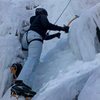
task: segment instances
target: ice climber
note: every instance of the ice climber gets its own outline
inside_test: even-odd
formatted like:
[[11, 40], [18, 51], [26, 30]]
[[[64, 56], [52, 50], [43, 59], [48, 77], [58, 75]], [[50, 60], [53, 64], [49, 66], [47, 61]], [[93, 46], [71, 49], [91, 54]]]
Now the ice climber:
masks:
[[21, 89], [23, 92], [24, 90], [25, 89], [30, 91], [24, 91], [26, 92], [31, 96], [32, 96], [32, 92], [33, 94], [34, 96], [34, 93], [36, 94], [34, 91], [33, 93], [31, 87], [29, 84], [30, 75], [31, 75], [35, 67], [38, 65], [42, 49], [44, 39], [45, 40], [47, 40], [52, 39], [56, 37], [60, 38], [60, 33], [52, 34], [54, 35], [49, 35], [47, 34], [47, 30], [62, 31], [64, 31], [66, 34], [69, 30], [69, 26], [65, 26], [63, 27], [56, 25], [53, 24], [49, 22], [47, 16], [48, 16], [48, 12], [43, 8], [37, 8], [35, 11], [35, 16], [32, 16], [30, 19], [30, 27], [28, 31], [28, 32], [25, 33], [22, 39], [22, 46], [23, 50], [27, 51], [27, 59], [20, 74], [17, 79], [15, 83], [14, 87], [11, 88], [16, 90], [13, 90], [17, 92], [17, 89]]

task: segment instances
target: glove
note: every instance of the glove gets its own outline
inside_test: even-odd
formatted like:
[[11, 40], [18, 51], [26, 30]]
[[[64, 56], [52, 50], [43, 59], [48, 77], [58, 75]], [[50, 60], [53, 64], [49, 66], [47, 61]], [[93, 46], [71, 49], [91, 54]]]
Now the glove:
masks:
[[68, 33], [69, 31], [69, 26], [64, 25], [63, 29], [62, 27], [63, 31], [65, 31], [65, 33]]
[[61, 34], [61, 32], [60, 34], [59, 32], [55, 34], [55, 37], [60, 38]]

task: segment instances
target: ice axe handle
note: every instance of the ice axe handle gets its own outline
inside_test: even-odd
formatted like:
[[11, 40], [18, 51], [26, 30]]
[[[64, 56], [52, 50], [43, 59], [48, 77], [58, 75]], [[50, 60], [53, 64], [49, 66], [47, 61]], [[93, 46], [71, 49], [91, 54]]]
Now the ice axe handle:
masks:
[[67, 24], [67, 26], [71, 26], [70, 25], [75, 19], [79, 17], [78, 15], [74, 15], [76, 16], [68, 22], [70, 23]]

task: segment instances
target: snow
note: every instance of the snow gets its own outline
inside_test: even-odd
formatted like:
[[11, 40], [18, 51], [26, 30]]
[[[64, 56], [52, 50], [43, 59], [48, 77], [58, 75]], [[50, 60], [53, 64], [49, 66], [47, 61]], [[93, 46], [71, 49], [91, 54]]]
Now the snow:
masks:
[[[72, 68], [68, 68], [64, 67], [67, 72], [66, 71], [64, 72], [65, 71], [60, 71], [58, 77], [57, 75], [56, 79], [49, 79], [50, 81], [45, 85], [44, 86], [40, 91], [39, 94], [38, 94], [32, 99], [35, 100], [67, 100], [65, 99], [69, 100], [73, 100], [78, 93], [78, 91], [79, 93], [86, 82], [88, 78], [92, 73], [93, 70], [97, 67], [99, 67], [99, 60], [96, 60], [92, 62], [87, 62], [85, 63], [81, 61], [77, 61], [73, 64], [69, 66]], [[51, 74], [50, 70], [49, 71]], [[45, 74], [44, 76], [46, 77]], [[100, 58], [100, 55], [99, 56]], [[82, 66], [79, 66], [80, 65]], [[47, 73], [46, 74], [47, 76]], [[43, 78], [42, 79], [43, 81]]]
[[[31, 100], [75, 100], [77, 96], [78, 95], [79, 95], [78, 99], [81, 100], [99, 100], [100, 96], [99, 95], [99, 77], [100, 59], [100, 55], [99, 51], [100, 45], [96, 45], [100, 43], [95, 39], [97, 39], [96, 34], [96, 29], [97, 25], [100, 29], [100, 7], [99, 0], [75, 0], [71, 1], [67, 8], [67, 9], [57, 23], [58, 24], [60, 25], [67, 24], [70, 19], [75, 15], [80, 15], [80, 17], [74, 21], [71, 25], [70, 31], [68, 35], [63, 33], [60, 39], [56, 39], [49, 41], [45, 41], [43, 51], [41, 57], [39, 66], [37, 66], [36, 70], [35, 68], [33, 74], [30, 78], [30, 82], [33, 86], [33, 90], [37, 92], [37, 95]], [[19, 40], [19, 36], [21, 32], [24, 33], [23, 27], [24, 28], [26, 27], [24, 26], [29, 26], [29, 20], [30, 16], [34, 15], [35, 8], [34, 7], [36, 6], [43, 7], [47, 9], [49, 13], [49, 18], [52, 23], [54, 23], [63, 10], [66, 5], [68, 4], [69, 0], [58, 0], [60, 1], [52, 0], [54, 1], [48, 0], [43, 0], [42, 2], [39, 0], [20, 0], [14, 1], [16, 0], [0, 0], [0, 85], [2, 81], [2, 76], [4, 72], [10, 65], [18, 60], [17, 58], [21, 51], [20, 48], [21, 48]], [[15, 100], [15, 98], [14, 97], [10, 97], [10, 88], [0, 100]], [[24, 100], [23, 96], [18, 100]], [[18, 33], [18, 37], [14, 35]], [[49, 33], [52, 34], [52, 32]]]
[[4, 70], [6, 68], [11, 65], [11, 64], [15, 62], [16, 58], [16, 57], [19, 53], [20, 49], [20, 44], [17, 37], [13, 35], [7, 35], [5, 36], [1, 36], [0, 39], [0, 80], [1, 82], [1, 77], [2, 73]]
[[10, 68], [6, 68], [8, 69], [5, 69], [3, 73], [1, 85], [0, 92], [0, 97], [1, 97], [5, 94], [7, 89], [9, 89], [9, 88], [12, 84], [11, 83], [13, 79], [13, 74], [11, 74]]
[[82, 17], [81, 15], [79, 19], [77, 19], [77, 21], [73, 24], [75, 25], [72, 25], [70, 32], [70, 40], [69, 38], [70, 44], [75, 55], [79, 57], [78, 58], [82, 59], [88, 61], [86, 60], [90, 60], [94, 59], [94, 58], [96, 54], [95, 45], [96, 29], [96, 25], [94, 21], [96, 18], [96, 17], [94, 18], [90, 17], [94, 15], [94, 12], [92, 11], [88, 11], [84, 13], [83, 12]]
[[[79, 100], [90, 100], [88, 99], [92, 100], [95, 100], [96, 97], [96, 100], [100, 100], [100, 89], [99, 88], [100, 84], [99, 86], [100, 80], [100, 67], [98, 68], [97, 68], [89, 78], [87, 82], [86, 83], [86, 84], [82, 90], [79, 96]], [[90, 96], [90, 94], [91, 94], [91, 95]], [[83, 99], [83, 97], [84, 97], [84, 98]]]

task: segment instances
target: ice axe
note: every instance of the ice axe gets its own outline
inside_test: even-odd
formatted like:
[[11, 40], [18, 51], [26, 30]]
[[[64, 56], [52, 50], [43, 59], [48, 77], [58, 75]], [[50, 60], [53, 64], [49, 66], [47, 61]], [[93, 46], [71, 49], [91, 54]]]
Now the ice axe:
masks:
[[73, 18], [68, 22], [67, 26], [71, 26], [69, 25], [76, 19], [80, 17], [77, 15], [75, 15], [74, 18]]

